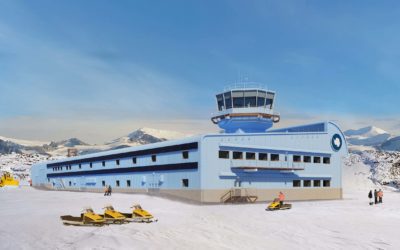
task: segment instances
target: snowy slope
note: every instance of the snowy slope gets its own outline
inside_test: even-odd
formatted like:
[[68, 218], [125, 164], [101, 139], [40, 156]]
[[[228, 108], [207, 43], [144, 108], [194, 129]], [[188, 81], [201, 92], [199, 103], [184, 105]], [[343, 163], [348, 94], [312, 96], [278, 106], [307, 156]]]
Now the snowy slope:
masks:
[[0, 136], [0, 140], [12, 142], [19, 145], [31, 147], [38, 146], [42, 146], [46, 144], [49, 144], [49, 142], [41, 141], [36, 141], [26, 140], [10, 138], [6, 137]]
[[[200, 249], [308, 249], [398, 249], [400, 242], [397, 228], [400, 223], [400, 193], [385, 190], [383, 204], [369, 206], [367, 197], [368, 189], [360, 192], [344, 190], [344, 200], [291, 202], [294, 207], [290, 210], [269, 212], [265, 211], [266, 203], [239, 205], [202, 205], [188, 204], [162, 198], [136, 194], [114, 194], [108, 197], [98, 193], [48, 191], [27, 188], [0, 191], [0, 200], [4, 201], [0, 207], [0, 220], [3, 225], [0, 229], [1, 249], [152, 249]], [[105, 204], [111, 204], [119, 211], [129, 211], [133, 203], [139, 203], [160, 220], [155, 223], [133, 223], [100, 227], [75, 227], [62, 225], [59, 216], [64, 214], [79, 215], [83, 206], [91, 206], [97, 212], [101, 212]]]

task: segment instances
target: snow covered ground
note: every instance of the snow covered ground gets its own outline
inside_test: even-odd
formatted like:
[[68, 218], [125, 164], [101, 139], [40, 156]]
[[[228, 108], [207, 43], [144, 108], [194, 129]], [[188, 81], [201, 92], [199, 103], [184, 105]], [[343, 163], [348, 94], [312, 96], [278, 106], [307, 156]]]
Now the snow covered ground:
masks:
[[[397, 228], [400, 223], [400, 193], [392, 191], [385, 191], [383, 204], [368, 206], [367, 190], [346, 192], [343, 200], [301, 202], [293, 202], [293, 210], [269, 212], [264, 210], [266, 204], [226, 205], [194, 205], [146, 195], [117, 194], [107, 197], [97, 193], [86, 193], [36, 190], [29, 187], [16, 189], [0, 190], [0, 249], [398, 249], [400, 242]], [[130, 206], [137, 202], [151, 212], [160, 220], [156, 223], [146, 224], [133, 223], [124, 225], [112, 225], [99, 228], [63, 226], [58, 216], [65, 214], [78, 215], [83, 207], [89, 205], [99, 212], [105, 204], [110, 203], [120, 210], [128, 211]]]

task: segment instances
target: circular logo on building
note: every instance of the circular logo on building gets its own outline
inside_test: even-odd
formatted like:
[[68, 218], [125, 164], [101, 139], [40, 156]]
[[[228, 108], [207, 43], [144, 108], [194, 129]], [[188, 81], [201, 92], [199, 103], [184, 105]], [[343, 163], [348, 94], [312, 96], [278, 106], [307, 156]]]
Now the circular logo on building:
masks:
[[339, 151], [341, 149], [342, 145], [342, 139], [339, 134], [334, 134], [331, 141], [332, 148], [336, 151]]

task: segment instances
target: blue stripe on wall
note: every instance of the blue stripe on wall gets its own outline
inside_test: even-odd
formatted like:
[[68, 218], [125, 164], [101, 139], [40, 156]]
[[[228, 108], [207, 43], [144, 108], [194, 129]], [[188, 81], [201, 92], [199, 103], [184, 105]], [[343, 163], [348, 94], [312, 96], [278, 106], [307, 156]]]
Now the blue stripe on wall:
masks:
[[94, 170], [82, 171], [67, 172], [59, 173], [53, 173], [47, 174], [48, 179], [49, 178], [59, 177], [82, 176], [92, 175], [109, 174], [132, 173], [138, 172], [161, 171], [184, 170], [189, 170], [198, 169], [198, 162], [191, 162], [187, 163], [168, 164], [160, 165], [156, 165], [140, 167], [117, 168], [107, 169]]

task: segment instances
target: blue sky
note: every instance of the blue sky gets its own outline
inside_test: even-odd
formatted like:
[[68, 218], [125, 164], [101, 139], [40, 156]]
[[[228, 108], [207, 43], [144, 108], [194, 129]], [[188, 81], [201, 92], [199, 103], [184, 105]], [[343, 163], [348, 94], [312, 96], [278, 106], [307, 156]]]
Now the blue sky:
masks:
[[282, 125], [309, 122], [322, 119], [334, 119], [345, 128], [374, 124], [395, 133], [400, 132], [400, 97], [400, 3], [396, 1], [161, 1], [31, 1], [0, 1], [0, 135], [45, 140], [77, 136], [92, 142], [100, 142], [142, 126], [170, 129], [193, 133], [214, 130], [208, 119], [215, 108], [214, 94], [241, 77], [263, 83], [278, 93], [275, 107], [282, 115]]

